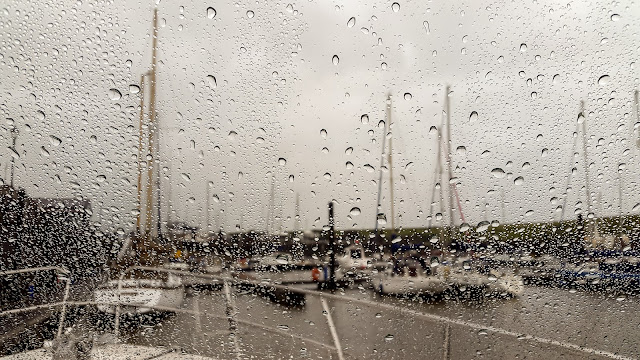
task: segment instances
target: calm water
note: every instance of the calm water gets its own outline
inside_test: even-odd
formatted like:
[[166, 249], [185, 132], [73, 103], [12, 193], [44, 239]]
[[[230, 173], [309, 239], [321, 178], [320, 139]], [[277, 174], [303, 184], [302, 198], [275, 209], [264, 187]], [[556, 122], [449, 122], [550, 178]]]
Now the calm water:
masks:
[[[507, 330], [517, 334], [531, 335], [609, 352], [630, 358], [638, 358], [640, 346], [637, 340], [640, 336], [640, 299], [635, 297], [619, 298], [610, 296], [539, 287], [527, 287], [523, 295], [516, 299], [487, 300], [480, 304], [468, 304], [460, 302], [444, 302], [429, 304], [377, 296], [367, 289], [350, 289], [343, 292], [344, 301], [327, 300], [346, 358], [395, 359], [431, 358], [469, 359], [474, 358], [556, 358], [577, 359], [606, 357], [567, 349], [557, 345], [543, 343], [455, 324], [448, 329], [449, 347], [445, 352], [447, 332], [443, 323], [373, 306], [350, 302], [349, 298], [367, 299], [444, 317]], [[318, 344], [334, 345], [320, 299], [309, 295], [303, 307], [286, 307], [249, 293], [236, 296], [242, 353], [250, 358], [335, 358], [335, 352]], [[163, 319], [159, 323], [143, 326], [129, 334], [129, 340], [136, 343], [175, 346], [206, 355], [231, 356], [231, 345], [227, 333], [228, 325], [222, 292], [208, 291], [189, 294], [184, 307], [200, 311], [200, 316], [182, 313]], [[277, 332], [266, 330], [260, 326], [272, 328]]]

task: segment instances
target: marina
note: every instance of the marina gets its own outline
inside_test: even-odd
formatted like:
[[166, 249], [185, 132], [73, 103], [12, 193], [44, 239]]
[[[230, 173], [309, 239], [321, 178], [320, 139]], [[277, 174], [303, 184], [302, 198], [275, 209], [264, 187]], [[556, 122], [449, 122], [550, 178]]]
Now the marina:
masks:
[[85, 0], [61, 4], [37, 0], [0, 4], [0, 293], [0, 360], [298, 359], [640, 359], [640, 87], [637, 44], [640, 2], [625, 0], [608, 3], [600, 1], [487, 3], [469, 0], [438, 2], [401, 1], [203, 2], [117, 2]]

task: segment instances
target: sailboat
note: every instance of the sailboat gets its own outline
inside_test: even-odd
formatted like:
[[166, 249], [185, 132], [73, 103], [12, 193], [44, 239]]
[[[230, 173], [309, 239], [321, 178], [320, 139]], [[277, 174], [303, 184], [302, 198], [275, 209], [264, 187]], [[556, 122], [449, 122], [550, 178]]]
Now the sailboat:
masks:
[[[118, 313], [117, 304], [121, 305], [125, 312], [142, 314], [149, 312], [155, 307], [179, 308], [184, 301], [185, 291], [181, 278], [164, 269], [150, 270], [139, 270], [129, 271], [121, 268], [124, 272], [117, 278], [113, 278], [97, 288], [94, 292], [95, 301], [106, 304], [98, 306], [98, 310], [109, 313]], [[156, 121], [156, 112], [155, 105], [156, 93], [157, 45], [158, 31], [157, 22], [159, 17], [155, 8], [153, 20], [152, 64], [149, 72], [141, 76], [140, 89], [141, 100], [139, 153], [142, 153], [143, 139], [144, 97], [144, 79], [147, 75], [150, 84], [149, 123], [153, 126]], [[143, 233], [137, 244], [130, 240], [130, 245], [139, 252], [147, 252], [146, 246], [151, 246], [151, 232], [153, 181], [153, 166], [147, 166], [146, 199], [146, 214]], [[142, 167], [138, 165], [138, 199], [140, 205], [142, 198]], [[149, 126], [147, 143], [149, 154], [154, 154], [152, 126]], [[157, 238], [161, 239], [160, 199], [158, 187]], [[137, 220], [138, 232], [140, 234], [141, 211], [139, 211]], [[155, 152], [159, 149], [156, 138]], [[151, 261], [141, 257], [141, 261]]]
[[[421, 295], [432, 296], [441, 293], [446, 289], [446, 285], [442, 278], [436, 275], [437, 270], [425, 262], [421, 255], [414, 251], [407, 253], [399, 253], [392, 256], [391, 260], [392, 266], [388, 267], [378, 275], [374, 287], [382, 294], [389, 294], [405, 296]], [[393, 172], [393, 138], [389, 136], [389, 149], [386, 157], [389, 169], [389, 182], [391, 219], [392, 243], [398, 240], [395, 231], [394, 195]], [[380, 167], [379, 186], [376, 223], [376, 233], [380, 217], [384, 220], [384, 215], [381, 211], [381, 202], [380, 198], [382, 183], [382, 168], [384, 164], [385, 152], [385, 143], [387, 135], [387, 127], [385, 126], [383, 137], [382, 153]], [[386, 104], [387, 123], [390, 130], [392, 123], [392, 97], [388, 93]]]
[[[379, 292], [385, 294], [406, 295], [423, 295], [430, 296], [442, 294], [460, 297], [478, 293], [504, 295], [518, 295], [523, 291], [522, 279], [512, 274], [495, 274], [487, 275], [479, 273], [471, 265], [471, 259], [452, 252], [452, 256], [446, 258], [432, 257], [428, 264], [424, 259], [423, 255], [414, 250], [407, 253], [395, 254], [393, 258], [393, 266], [381, 274], [376, 285]], [[450, 113], [448, 96], [450, 92], [448, 86], [445, 91], [446, 112], [446, 147], [442, 145], [443, 137], [439, 130], [439, 141], [437, 173], [442, 181], [443, 169], [441, 155], [444, 155], [449, 179], [453, 179], [451, 164]], [[455, 226], [453, 217], [454, 197], [461, 221], [466, 222], [461, 206], [460, 198], [455, 183], [450, 182], [450, 190], [448, 198], [448, 216], [450, 223], [448, 228], [443, 228], [440, 234], [440, 243], [444, 245], [443, 232], [447, 230], [450, 243]], [[393, 214], [393, 180], [391, 177], [390, 186], [392, 217], [392, 229], [395, 229]], [[392, 142], [390, 138], [388, 159], [390, 171], [392, 177]], [[388, 121], [391, 126], [391, 102], [389, 96], [387, 112]], [[443, 190], [441, 192], [441, 205], [444, 201]]]

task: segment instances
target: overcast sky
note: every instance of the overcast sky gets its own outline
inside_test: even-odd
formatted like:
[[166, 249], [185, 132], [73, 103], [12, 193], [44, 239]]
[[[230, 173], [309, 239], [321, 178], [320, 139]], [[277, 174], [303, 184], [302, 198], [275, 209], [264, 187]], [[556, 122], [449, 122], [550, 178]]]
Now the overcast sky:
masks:
[[[576, 209], [586, 210], [581, 136], [578, 132], [577, 157], [572, 154], [580, 100], [585, 101], [593, 210], [597, 216], [620, 214], [618, 169], [622, 169], [622, 213], [629, 213], [640, 200], [639, 193], [633, 90], [639, 87], [640, 3], [632, 1], [608, 2], [572, 1], [398, 1], [399, 8], [387, 1], [183, 2], [164, 0], [159, 3], [158, 114], [161, 136], [160, 160], [163, 168], [163, 208], [172, 203], [172, 218], [204, 226], [207, 181], [211, 181], [211, 227], [265, 229], [294, 228], [296, 192], [300, 199], [300, 226], [308, 229], [326, 224], [326, 203], [335, 199], [339, 228], [370, 228], [374, 226], [377, 185], [387, 93], [392, 93], [393, 166], [397, 226], [425, 227], [441, 205], [430, 205], [437, 160], [437, 130], [442, 120], [446, 85], [450, 86], [453, 171], [466, 221], [472, 225], [486, 219], [510, 222], [560, 219], [558, 208], [567, 197], [565, 217], [574, 218]], [[120, 227], [130, 230], [135, 220], [137, 135], [139, 95], [133, 87], [150, 67], [153, 2], [104, 4], [86, 1], [52, 5], [42, 2], [3, 1], [0, 6], [0, 103], [5, 128], [14, 123], [20, 131], [15, 182], [33, 196], [60, 197], [83, 196], [92, 200], [94, 219], [107, 228]], [[8, 184], [11, 155], [9, 133], [3, 131], [0, 176]], [[389, 173], [383, 173], [383, 210], [389, 219]], [[269, 205], [272, 181], [275, 185], [273, 211]], [[506, 176], [497, 178], [493, 169], [503, 169]], [[575, 169], [567, 194], [567, 176]], [[269, 213], [283, 218], [268, 222]]]

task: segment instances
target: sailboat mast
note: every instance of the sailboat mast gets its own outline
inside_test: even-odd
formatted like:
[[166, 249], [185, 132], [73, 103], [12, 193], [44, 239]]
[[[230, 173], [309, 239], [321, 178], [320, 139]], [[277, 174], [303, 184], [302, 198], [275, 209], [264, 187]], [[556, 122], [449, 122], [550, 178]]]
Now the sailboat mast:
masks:
[[[582, 127], [583, 149], [583, 156], [585, 176], [586, 205], [587, 215], [587, 223], [588, 225], [591, 221], [588, 220], [588, 215], [592, 212], [590, 183], [589, 170], [589, 166], [587, 148], [587, 122], [586, 117], [584, 111], [584, 101], [580, 101], [580, 113], [583, 119]], [[591, 226], [587, 226], [587, 236], [590, 236]]]
[[153, 24], [152, 49], [151, 69], [149, 73], [150, 89], [149, 121], [148, 144], [148, 157], [150, 158], [149, 163], [147, 163], [146, 213], [145, 230], [145, 236], [148, 241], [151, 237], [152, 206], [153, 180], [153, 161], [157, 160], [154, 155], [153, 142], [155, 128], [156, 112], [155, 106], [156, 94], [156, 69], [157, 47], [157, 35], [158, 31], [157, 26], [157, 9], [154, 9]]
[[207, 235], [209, 234], [210, 230], [210, 183], [211, 182], [207, 181], [206, 188], [206, 231]]
[[295, 213], [296, 211], [295, 218], [295, 227], [294, 231], [295, 233], [300, 232], [300, 212], [299, 214], [300, 208], [300, 204], [299, 195], [300, 194], [296, 193], [296, 206]]
[[621, 171], [618, 171], [618, 195], [619, 215], [618, 219], [619, 233], [622, 234], [623, 232], [623, 215], [622, 196], [622, 189], [623, 185], [622, 181], [622, 175]]
[[[394, 184], [393, 169], [392, 154], [393, 150], [392, 146], [393, 142], [393, 136], [392, 133], [389, 139], [388, 163], [389, 165], [390, 189], [390, 207], [391, 223], [391, 227], [392, 231], [395, 231], [395, 225], [394, 192]], [[392, 104], [391, 95], [389, 95], [388, 100], [388, 113], [389, 131], [391, 134], [392, 119]]]
[[446, 85], [445, 96], [446, 127], [446, 163], [448, 174], [449, 191], [448, 198], [449, 202], [448, 211], [450, 226], [453, 227], [454, 225], [453, 212], [452, 213], [453, 205], [453, 190], [454, 185], [450, 183], [452, 178], [453, 178], [451, 162], [451, 135], [450, 112], [450, 103], [449, 99], [450, 87]]
[[274, 226], [273, 217], [275, 216], [274, 205], [275, 207], [274, 200], [274, 191], [275, 179], [275, 175], [272, 175], [272, 179], [270, 195], [270, 200], [268, 212], [267, 224], [267, 228], [266, 231], [268, 235], [271, 229], [272, 231]]
[[506, 220], [505, 219], [506, 214], [505, 211], [505, 197], [504, 188], [502, 188], [501, 191], [501, 222], [504, 224]]
[[[379, 169], [378, 188], [376, 207], [375, 219], [375, 223], [374, 228], [377, 235], [378, 229], [378, 214], [380, 214], [382, 206], [381, 203], [382, 185], [383, 171], [382, 171], [384, 164], [386, 144], [387, 124], [390, 117], [390, 108], [389, 104], [386, 104], [386, 118], [387, 120], [384, 124], [382, 134], [381, 148], [381, 153]], [[390, 98], [391, 94], [388, 94], [387, 103], [391, 102]]]
[[[640, 122], [640, 116], [639, 97], [639, 92], [636, 88], [636, 90], [634, 90], [634, 107], [636, 114], [636, 123]], [[637, 144], [640, 148], [640, 132], [637, 140]]]
[[137, 169], [137, 210], [138, 210], [136, 218], [136, 235], [140, 235], [141, 231], [142, 209], [142, 159], [143, 137], [144, 133], [143, 129], [144, 107], [144, 73], [140, 77], [140, 104], [139, 125], [138, 146]]

